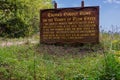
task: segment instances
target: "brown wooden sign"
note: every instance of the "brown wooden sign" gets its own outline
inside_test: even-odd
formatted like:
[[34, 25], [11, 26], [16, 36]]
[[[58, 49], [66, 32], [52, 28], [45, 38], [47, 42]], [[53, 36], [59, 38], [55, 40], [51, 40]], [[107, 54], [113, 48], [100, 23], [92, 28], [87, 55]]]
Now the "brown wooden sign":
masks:
[[53, 9], [49, 9], [41, 10], [40, 13], [40, 42], [43, 43], [69, 43], [67, 44], [76, 43], [99, 43], [99, 6], [94, 6], [92, 7], [85, 7], [69, 8], [63, 8]]

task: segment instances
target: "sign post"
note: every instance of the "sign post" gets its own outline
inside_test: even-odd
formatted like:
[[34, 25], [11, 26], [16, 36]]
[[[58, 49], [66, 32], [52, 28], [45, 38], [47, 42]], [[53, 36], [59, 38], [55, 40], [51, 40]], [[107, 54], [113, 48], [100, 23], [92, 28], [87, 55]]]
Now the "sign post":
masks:
[[84, 1], [81, 2], [81, 7], [69, 8], [57, 8], [57, 3], [54, 4], [55, 9], [45, 9], [40, 11], [40, 43], [45, 43], [49, 44], [54, 43], [68, 44], [81, 43], [99, 43], [99, 6], [96, 6], [84, 7]]
[[81, 7], [84, 7], [84, 1], [81, 2]]

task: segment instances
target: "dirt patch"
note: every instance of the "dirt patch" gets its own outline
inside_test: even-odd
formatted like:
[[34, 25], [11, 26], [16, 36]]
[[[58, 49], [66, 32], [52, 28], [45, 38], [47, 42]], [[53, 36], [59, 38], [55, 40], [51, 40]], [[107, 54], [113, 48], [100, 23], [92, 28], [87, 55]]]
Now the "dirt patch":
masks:
[[45, 53], [57, 55], [64, 55], [69, 54], [78, 55], [78, 54], [82, 55], [92, 53], [97, 52], [101, 53], [102, 50], [103, 52], [102, 47], [96, 46], [87, 46], [89, 45], [85, 46], [87, 45], [83, 46], [70, 46], [66, 45], [62, 46], [51, 45], [41, 44], [39, 47], [39, 52], [41, 53]]

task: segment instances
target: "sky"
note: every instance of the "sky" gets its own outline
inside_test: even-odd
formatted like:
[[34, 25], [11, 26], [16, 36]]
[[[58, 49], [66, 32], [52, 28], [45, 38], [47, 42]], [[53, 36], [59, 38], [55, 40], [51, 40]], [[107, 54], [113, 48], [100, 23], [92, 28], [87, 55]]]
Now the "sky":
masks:
[[[111, 30], [112, 27], [116, 27], [114, 28], [119, 27], [120, 29], [120, 0], [84, 0], [85, 4], [85, 7], [92, 6], [100, 6], [100, 27], [101, 25], [103, 29], [106, 30]], [[81, 5], [81, 1], [83, 0], [53, 0], [57, 2], [58, 6], [58, 8], [63, 8], [76, 7], [80, 7]]]

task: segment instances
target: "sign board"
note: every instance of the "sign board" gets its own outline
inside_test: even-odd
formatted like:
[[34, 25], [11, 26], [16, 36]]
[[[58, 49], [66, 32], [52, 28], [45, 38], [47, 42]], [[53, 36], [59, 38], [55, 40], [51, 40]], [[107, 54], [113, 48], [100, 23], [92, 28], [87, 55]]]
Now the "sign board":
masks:
[[43, 43], [64, 43], [62, 44], [67, 43], [67, 44], [76, 43], [99, 43], [99, 6], [95, 6], [91, 7], [82, 7], [70, 8], [66, 8], [50, 9], [45, 9], [40, 11], [40, 42]]

